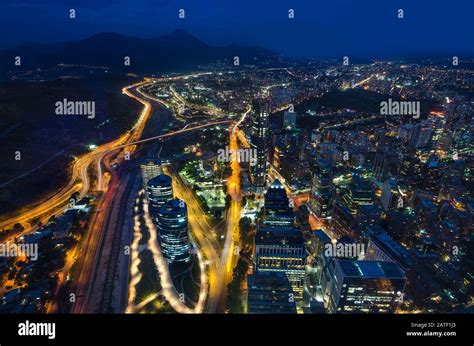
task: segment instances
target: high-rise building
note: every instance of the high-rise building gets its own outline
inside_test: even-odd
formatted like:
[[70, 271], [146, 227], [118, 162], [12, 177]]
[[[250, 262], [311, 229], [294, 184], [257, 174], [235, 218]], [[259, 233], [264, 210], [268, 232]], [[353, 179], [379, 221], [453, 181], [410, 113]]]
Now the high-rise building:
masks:
[[149, 180], [147, 184], [147, 193], [150, 204], [150, 208], [153, 215], [156, 210], [163, 205], [169, 200], [173, 198], [172, 183], [172, 179], [168, 175], [162, 174]]
[[271, 184], [264, 197], [264, 226], [285, 227], [292, 226], [294, 223], [294, 213], [285, 189], [278, 179]]
[[267, 150], [268, 120], [270, 109], [270, 103], [268, 98], [258, 98], [253, 100], [252, 105], [252, 111], [251, 124], [252, 128], [251, 135], [251, 145], [256, 151], [257, 155], [256, 164], [250, 167], [250, 172], [251, 180], [256, 189], [261, 191], [264, 187], [266, 182], [266, 172]]
[[260, 227], [257, 231], [255, 239], [255, 248], [256, 270], [257, 274], [263, 274], [271, 272], [280, 272], [285, 273], [295, 293], [295, 297], [298, 301], [302, 299], [305, 275], [306, 253], [304, 239], [300, 230], [294, 227]]
[[415, 194], [413, 201], [413, 209], [417, 218], [417, 224], [419, 224], [420, 228], [429, 229], [433, 225], [434, 225], [437, 220], [438, 213], [438, 209], [437, 205], [433, 202], [433, 198], [427, 198], [424, 196], [419, 194]]
[[289, 145], [285, 143], [281, 138], [280, 140], [278, 140], [274, 147], [273, 152], [273, 156], [272, 163], [275, 169], [281, 174], [283, 173], [283, 165], [285, 157], [287, 154], [288, 149]]
[[259, 274], [253, 274], [248, 277], [248, 313], [251, 314], [292, 314], [296, 313], [296, 308], [293, 291], [285, 274], [281, 272], [271, 272], [273, 273]]
[[373, 205], [375, 196], [371, 186], [369, 182], [355, 175], [348, 187], [341, 192], [341, 196], [334, 204], [332, 219], [332, 226], [335, 233], [340, 236], [356, 236], [355, 231], [357, 211], [360, 206], [367, 205]]
[[296, 113], [294, 112], [286, 111], [284, 112], [283, 127], [285, 129], [294, 129], [296, 126]]
[[399, 167], [399, 161], [397, 157], [392, 153], [387, 150], [379, 150], [375, 155], [372, 168], [372, 174], [377, 180], [381, 182], [385, 181], [389, 177], [398, 175]]
[[380, 223], [382, 214], [382, 209], [375, 205], [361, 205], [358, 209], [356, 220], [356, 224], [359, 231], [363, 231], [369, 226], [373, 225], [377, 225]]
[[366, 205], [374, 205], [374, 192], [370, 184], [367, 180], [361, 178], [357, 175], [354, 175], [351, 182], [346, 190], [342, 194], [342, 201], [346, 207], [350, 210], [353, 215], [355, 215], [359, 206]]
[[430, 126], [426, 123], [421, 123], [416, 125], [412, 134], [409, 145], [414, 148], [422, 148], [426, 147], [430, 143], [432, 135], [432, 130]]
[[159, 243], [164, 257], [168, 262], [186, 262], [190, 260], [190, 248], [188, 232], [187, 207], [184, 201], [177, 199], [171, 199], [159, 208], [156, 216]]
[[397, 179], [393, 178], [388, 178], [385, 182], [382, 189], [381, 202], [384, 210], [399, 208], [403, 207], [403, 199], [401, 199], [401, 193], [398, 184]]
[[[309, 259], [313, 268], [321, 268], [322, 266], [321, 259], [325, 249], [326, 244], [331, 244], [331, 240], [327, 234], [322, 230], [318, 229], [311, 232], [309, 239], [307, 242], [307, 250], [310, 255]], [[322, 270], [318, 269], [318, 274], [320, 274]]]
[[402, 143], [406, 143], [410, 138], [412, 134], [414, 129], [414, 125], [412, 124], [403, 124], [398, 130], [397, 137]]
[[332, 181], [332, 168], [329, 161], [322, 158], [318, 158], [314, 170], [312, 179], [310, 199], [310, 207], [317, 216], [321, 218], [327, 218], [330, 214], [332, 206], [332, 200], [334, 193], [334, 187]]
[[400, 171], [400, 175], [403, 179], [407, 180], [409, 179], [413, 179], [420, 175], [422, 170], [422, 164], [419, 158], [413, 155], [405, 155], [401, 161]]
[[142, 177], [142, 185], [146, 188], [149, 180], [163, 173], [161, 162], [161, 160], [157, 159], [146, 159], [140, 164], [140, 168]]
[[396, 263], [406, 272], [413, 268], [415, 264], [413, 257], [405, 248], [396, 242], [384, 231], [381, 231], [374, 234], [370, 237], [364, 260], [375, 261], [387, 261]]
[[406, 281], [406, 277], [404, 271], [394, 262], [374, 261], [344, 260], [336, 258], [328, 258], [329, 263], [323, 275], [322, 286], [323, 297], [326, 310], [330, 313], [393, 313], [397, 306], [398, 302], [403, 296], [403, 292]]

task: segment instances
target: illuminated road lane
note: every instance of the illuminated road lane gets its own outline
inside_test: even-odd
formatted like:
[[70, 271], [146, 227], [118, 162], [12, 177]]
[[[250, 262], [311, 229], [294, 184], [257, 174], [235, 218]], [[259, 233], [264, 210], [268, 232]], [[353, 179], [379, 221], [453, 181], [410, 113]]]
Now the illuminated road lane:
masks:
[[[192, 191], [190, 191], [171, 166], [164, 166], [164, 173], [172, 176], [173, 186], [173, 191], [176, 197], [185, 201], [187, 205], [188, 217], [188, 221], [191, 227], [192, 234], [199, 246], [199, 253], [203, 254], [203, 261], [208, 269], [208, 278], [209, 288], [208, 293], [207, 312], [215, 312], [217, 302], [220, 294], [220, 289], [215, 285], [217, 284], [220, 254], [220, 246], [215, 237], [207, 220], [208, 216], [202, 210]], [[204, 273], [206, 272], [204, 267]]]
[[[149, 248], [152, 253], [155, 264], [159, 272], [162, 289], [162, 292], [164, 296], [174, 310], [179, 313], [187, 313], [202, 312], [198, 309], [202, 308], [203, 303], [199, 301], [195, 311], [187, 306], [180, 300], [179, 295], [174, 286], [169, 272], [168, 265], [161, 252], [156, 235], [157, 233], [155, 226], [153, 223], [149, 213], [148, 201], [144, 198], [143, 202], [144, 218], [150, 235], [148, 244]], [[202, 291], [206, 287], [201, 287]]]

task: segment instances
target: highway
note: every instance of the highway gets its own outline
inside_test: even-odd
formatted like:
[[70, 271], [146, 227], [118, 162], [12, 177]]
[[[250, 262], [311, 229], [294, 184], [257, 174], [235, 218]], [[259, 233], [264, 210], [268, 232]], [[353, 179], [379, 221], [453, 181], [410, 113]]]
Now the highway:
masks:
[[[136, 100], [144, 105], [144, 107], [132, 130], [127, 132], [117, 139], [99, 146], [93, 150], [76, 158], [72, 166], [70, 179], [66, 185], [46, 200], [36, 205], [32, 205], [27, 211], [19, 215], [0, 222], [0, 229], [7, 229], [12, 227], [18, 223], [24, 226], [25, 230], [12, 236], [13, 237], [24, 235], [37, 229], [35, 226], [30, 224], [31, 220], [38, 219], [44, 224], [54, 215], [59, 215], [65, 211], [72, 195], [76, 192], [80, 193], [81, 198], [85, 196], [89, 191], [90, 185], [88, 170], [91, 165], [95, 163], [97, 166], [99, 177], [98, 187], [103, 188], [101, 179], [102, 179], [101, 163], [104, 157], [108, 152], [147, 142], [197, 129], [220, 124], [230, 123], [232, 121], [227, 120], [223, 120], [201, 125], [194, 128], [185, 128], [171, 133], [142, 140], [140, 140], [144, 127], [148, 119], [152, 106], [145, 98], [149, 98], [166, 106], [169, 107], [165, 102], [142, 93], [140, 90], [143, 86], [157, 82], [181, 80], [212, 74], [207, 72], [193, 74], [159, 78], [147, 78], [143, 81], [127, 86], [122, 89], [122, 93]], [[133, 146], [127, 149], [133, 150]], [[135, 93], [139, 93], [138, 97]]]
[[[111, 166], [112, 162], [117, 162], [118, 170], [123, 169], [124, 156], [121, 150], [128, 151], [131, 157], [138, 145], [149, 142], [213, 126], [231, 124], [231, 145], [237, 145], [235, 131], [237, 127], [232, 120], [215, 120], [204, 123], [188, 124], [179, 130], [148, 138], [141, 139], [146, 124], [152, 110], [152, 105], [140, 88], [156, 80], [146, 79], [141, 82], [123, 88], [122, 93], [143, 104], [143, 108], [133, 128], [115, 140], [101, 145], [75, 159], [70, 170], [70, 178], [68, 183], [47, 200], [33, 207], [26, 212], [0, 223], [0, 228], [9, 228], [18, 223], [25, 225], [25, 230], [12, 236], [11, 239], [34, 231], [39, 227], [28, 223], [34, 218], [45, 223], [54, 215], [61, 215], [68, 207], [71, 196], [77, 191], [82, 199], [93, 188], [103, 192], [97, 202], [96, 209], [89, 223], [90, 227], [81, 240], [79, 246], [69, 251], [64, 267], [59, 276], [59, 281], [56, 291], [70, 279], [70, 271], [73, 265], [77, 266], [77, 272], [72, 279], [71, 292], [76, 295], [76, 301], [71, 308], [71, 312], [80, 313], [96, 311], [94, 305], [89, 301], [92, 294], [94, 279], [99, 274], [103, 245], [108, 224], [116, 224], [117, 213], [112, 212], [114, 203], [122, 203], [122, 195], [126, 198], [128, 189], [117, 172]], [[222, 258], [221, 255], [222, 248], [215, 232], [212, 228], [207, 215], [202, 209], [191, 190], [184, 184], [175, 172], [169, 172], [176, 177], [173, 181], [177, 197], [183, 198], [188, 204], [189, 218], [193, 238], [198, 243], [200, 263], [207, 266], [208, 278], [205, 289], [209, 288], [206, 308], [207, 312], [214, 312], [219, 308], [223, 290], [222, 286], [227, 284], [230, 270], [225, 268], [232, 268], [235, 261], [234, 251], [230, 251], [238, 239], [238, 223], [240, 216], [240, 187], [238, 162], [232, 164], [233, 174], [230, 180], [232, 185], [229, 190], [233, 197], [232, 205], [228, 212], [226, 243]], [[89, 176], [89, 170], [92, 167], [96, 169], [98, 176], [97, 182], [92, 182]], [[198, 309], [204, 309], [205, 291], [201, 291]], [[56, 302], [51, 302], [48, 306], [48, 312], [55, 312], [58, 308]], [[110, 180], [106, 185], [103, 179], [103, 171], [109, 172]], [[198, 75], [192, 75], [166, 78], [171, 80], [194, 77]], [[243, 121], [248, 110], [239, 122]], [[109, 275], [108, 268], [105, 274]], [[112, 228], [109, 232], [115, 232]]]
[[[233, 270], [239, 257], [240, 247], [239, 224], [241, 213], [241, 202], [242, 196], [240, 180], [240, 164], [235, 158], [231, 163], [232, 174], [227, 180], [227, 190], [232, 198], [231, 203], [226, 215], [227, 226], [226, 231], [224, 248], [222, 254], [218, 277], [218, 286], [220, 293], [220, 297], [218, 305], [219, 312], [225, 312], [227, 293], [227, 287], [232, 279]], [[236, 153], [238, 149], [238, 127], [245, 119], [251, 109], [249, 108], [242, 116], [238, 122], [230, 126], [229, 131], [229, 150]]]
[[[99, 162], [107, 152], [114, 148], [118, 147], [122, 148], [124, 144], [137, 137], [131, 135], [129, 131], [115, 140], [101, 145], [89, 152], [82, 155], [75, 160], [72, 167], [69, 182], [57, 192], [45, 201], [18, 216], [11, 218], [0, 223], [0, 229], [6, 229], [11, 227], [17, 223], [24, 225], [25, 229], [20, 235], [26, 234], [31, 231], [32, 226], [29, 222], [33, 219], [40, 218], [43, 224], [48, 221], [51, 216], [63, 213], [68, 206], [70, 198], [75, 192], [79, 192], [81, 197], [85, 196], [89, 192], [90, 184], [88, 170], [91, 165], [95, 162]], [[133, 133], [141, 132], [143, 128], [150, 111], [142, 113], [134, 127]], [[124, 88], [123, 93], [130, 94], [129, 89], [141, 85], [146, 82], [142, 82], [138, 84]]]
[[[72, 283], [71, 292], [75, 293], [77, 298], [71, 309], [72, 313], [95, 312], [96, 307], [94, 303], [93, 292], [98, 291], [93, 285], [101, 285], [104, 276], [102, 272], [103, 266], [99, 265], [103, 254], [104, 240], [107, 236], [107, 229], [109, 224], [113, 226], [117, 223], [118, 214], [123, 215], [123, 208], [131, 187], [129, 182], [122, 181], [118, 174], [111, 166], [112, 156], [118, 154], [115, 149], [126, 147], [132, 155], [136, 147], [131, 143], [140, 137], [150, 116], [152, 108], [150, 103], [139, 98], [130, 91], [130, 86], [122, 90], [127, 95], [142, 103], [144, 107], [134, 127], [128, 134], [126, 142], [107, 148], [97, 154], [98, 166], [103, 163], [106, 169], [111, 175], [110, 183], [98, 201], [97, 207], [98, 211], [94, 213], [90, 222], [90, 227], [81, 243], [82, 254], [79, 258], [77, 264], [78, 272]], [[116, 235], [119, 227], [114, 227], [108, 232], [113, 242], [112, 246], [116, 249]], [[109, 285], [113, 284], [108, 277], [110, 270], [114, 268], [114, 264], [112, 260], [111, 267], [105, 271], [105, 283]], [[106, 306], [101, 303], [100, 309], [104, 311], [109, 309], [109, 302]], [[119, 165], [124, 161], [124, 157], [120, 155], [117, 160]], [[113, 248], [108, 255], [112, 257], [115, 253]], [[140, 83], [131, 87], [135, 88], [144, 83]], [[103, 179], [98, 176], [98, 184]], [[107, 292], [109, 300], [112, 292]], [[120, 208], [112, 208], [115, 204]], [[87, 178], [87, 168], [85, 173]]]
[[[89, 299], [97, 289], [92, 287], [98, 279], [100, 285], [100, 276], [96, 271], [101, 270], [100, 259], [103, 255], [102, 250], [105, 227], [109, 224], [116, 224], [116, 216], [111, 214], [112, 206], [115, 205], [121, 206], [115, 203], [116, 199], [124, 193], [123, 189], [125, 184], [121, 182], [114, 169], [110, 165], [112, 155], [117, 154], [117, 150], [124, 149], [132, 155], [138, 144], [142, 144], [147, 142], [178, 135], [188, 132], [197, 130], [211, 126], [228, 123], [230, 121], [216, 121], [191, 127], [186, 126], [182, 129], [154, 137], [143, 139], [139, 139], [152, 109], [152, 104], [148, 101], [136, 95], [138, 87], [132, 91], [127, 88], [123, 89], [124, 94], [133, 98], [144, 105], [142, 112], [127, 141], [106, 149], [100, 153], [98, 157], [99, 167], [101, 161], [106, 167], [106, 171], [110, 172], [112, 176], [108, 189], [104, 193], [102, 198], [99, 203], [99, 209], [106, 212], [96, 213], [91, 223], [91, 227], [82, 246], [88, 250], [79, 260], [78, 268], [81, 268], [77, 279], [74, 283], [74, 291], [78, 297], [87, 297], [79, 300], [73, 307], [72, 312], [94, 312], [96, 307], [93, 300], [89, 302]], [[101, 304], [101, 312], [105, 312], [108, 307]], [[102, 182], [101, 169], [98, 173], [98, 181]], [[189, 310], [180, 308], [178, 304], [176, 308], [185, 313]], [[106, 283], [110, 289], [111, 281], [106, 278]], [[109, 275], [111, 268], [105, 270], [105, 275]], [[115, 221], [110, 221], [111, 216]], [[122, 163], [124, 157], [120, 157]], [[114, 232], [113, 228], [108, 232]], [[156, 250], [154, 254], [156, 258]]]
[[219, 261], [221, 251], [221, 247], [216, 237], [216, 233], [212, 232], [212, 228], [209, 222], [209, 217], [202, 209], [194, 194], [183, 181], [171, 165], [164, 167], [164, 172], [172, 177], [173, 185], [173, 190], [175, 197], [179, 198], [185, 201], [187, 205], [188, 219], [190, 226], [191, 233], [199, 246], [199, 250], [203, 256], [204, 262], [207, 267], [208, 275], [208, 291], [207, 312], [215, 312], [220, 294], [220, 289], [217, 285], [218, 281]]

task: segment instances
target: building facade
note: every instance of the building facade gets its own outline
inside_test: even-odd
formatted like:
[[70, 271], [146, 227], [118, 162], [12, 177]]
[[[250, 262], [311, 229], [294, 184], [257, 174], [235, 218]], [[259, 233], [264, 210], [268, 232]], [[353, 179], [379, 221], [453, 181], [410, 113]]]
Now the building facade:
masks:
[[260, 227], [257, 231], [255, 239], [256, 274], [262, 274], [274, 272], [280, 272], [286, 274], [295, 294], [295, 299], [300, 300], [302, 299], [305, 275], [306, 253], [304, 240], [300, 230], [294, 227], [289, 227], [285, 228], [279, 227]]
[[167, 175], [161, 174], [149, 180], [147, 184], [147, 193], [148, 199], [150, 203], [150, 210], [153, 217], [156, 211], [156, 210], [166, 203], [169, 200], [173, 198], [172, 181], [171, 177]]
[[403, 292], [406, 281], [405, 273], [396, 263], [379, 261], [344, 260], [335, 258], [330, 258], [323, 274], [322, 287], [324, 303], [327, 312], [332, 313], [394, 313], [398, 303], [403, 297]]
[[159, 208], [156, 217], [157, 222], [158, 238], [160, 247], [164, 257], [169, 263], [180, 262], [188, 262], [190, 259], [190, 247], [188, 231], [187, 206], [185, 202], [178, 199], [171, 199]]
[[146, 189], [148, 181], [157, 176], [163, 174], [162, 166], [161, 164], [161, 160], [157, 159], [146, 159], [140, 164], [140, 168], [142, 177], [142, 184]]
[[261, 190], [265, 187], [267, 172], [266, 164], [267, 158], [267, 148], [268, 126], [268, 120], [270, 109], [270, 101], [266, 98], [253, 99], [252, 105], [251, 130], [251, 145], [256, 151], [257, 157], [255, 165], [250, 166], [250, 175], [252, 183], [256, 188], [257, 190]]
[[274, 273], [260, 274], [253, 274], [248, 277], [248, 314], [296, 314], [296, 307], [293, 290], [285, 274], [280, 272], [272, 272]]

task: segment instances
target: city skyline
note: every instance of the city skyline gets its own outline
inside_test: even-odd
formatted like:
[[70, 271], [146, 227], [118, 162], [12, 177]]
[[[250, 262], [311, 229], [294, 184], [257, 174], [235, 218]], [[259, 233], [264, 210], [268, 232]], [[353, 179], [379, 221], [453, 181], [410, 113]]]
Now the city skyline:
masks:
[[[335, 326], [345, 331], [330, 341], [381, 343], [386, 339], [449, 343], [470, 335], [464, 316], [474, 314], [474, 53], [472, 42], [472, 2], [462, 0], [447, 7], [445, 0], [396, 1], [346, 0], [324, 2], [185, 0], [90, 1], [28, 0], [17, 2], [6, 0], [0, 10], [0, 26], [9, 28], [0, 47], [0, 192], [0, 318], [5, 318], [5, 333], [24, 342], [30, 335], [63, 342], [65, 337], [80, 343], [101, 327], [95, 338], [124, 341], [144, 339], [223, 343], [218, 331], [235, 330], [232, 342], [280, 343], [309, 337], [313, 343], [321, 339], [304, 324], [326, 330]], [[264, 328], [262, 320], [271, 322], [270, 333], [248, 334], [248, 325]]]

